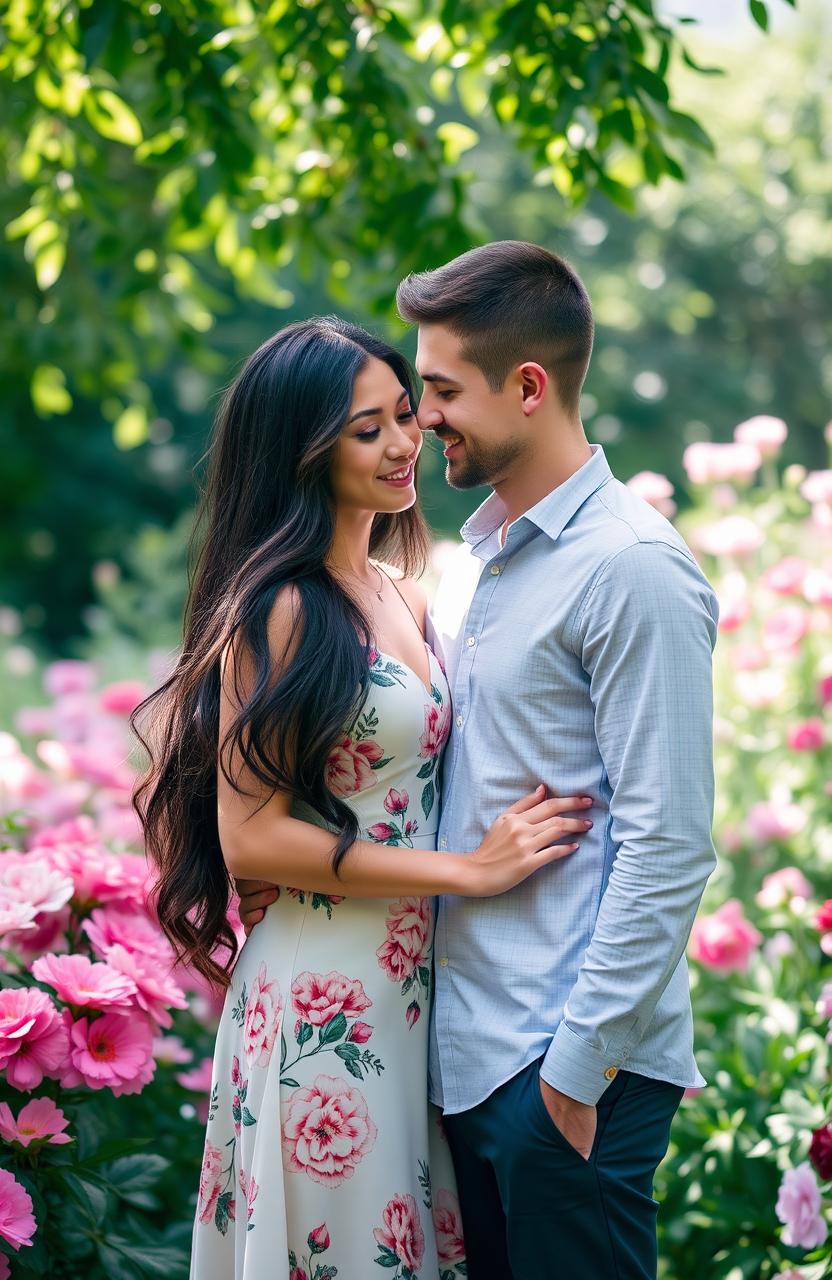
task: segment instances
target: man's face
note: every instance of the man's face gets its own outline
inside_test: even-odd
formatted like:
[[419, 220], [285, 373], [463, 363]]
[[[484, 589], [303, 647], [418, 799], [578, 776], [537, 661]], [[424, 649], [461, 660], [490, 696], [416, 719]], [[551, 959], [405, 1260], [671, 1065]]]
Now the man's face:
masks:
[[518, 380], [510, 373], [502, 389], [493, 392], [480, 368], [461, 357], [463, 341], [441, 324], [419, 326], [416, 366], [424, 386], [417, 413], [420, 429], [433, 431], [444, 447], [444, 455], [447, 461], [446, 480], [453, 488], [466, 489], [486, 484], [493, 486], [503, 480], [516, 463], [527, 456], [530, 448], [527, 420], [521, 409], [522, 400]]

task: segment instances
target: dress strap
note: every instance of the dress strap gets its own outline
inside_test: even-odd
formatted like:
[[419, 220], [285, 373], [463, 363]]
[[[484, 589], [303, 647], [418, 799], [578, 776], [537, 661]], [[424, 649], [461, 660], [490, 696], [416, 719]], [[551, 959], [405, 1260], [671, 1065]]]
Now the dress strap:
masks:
[[420, 636], [424, 643], [425, 637], [421, 627], [407, 601], [399, 589], [394, 579], [383, 569], [381, 565], [376, 564], [377, 567], [391, 583], [410, 614], [419, 632]]

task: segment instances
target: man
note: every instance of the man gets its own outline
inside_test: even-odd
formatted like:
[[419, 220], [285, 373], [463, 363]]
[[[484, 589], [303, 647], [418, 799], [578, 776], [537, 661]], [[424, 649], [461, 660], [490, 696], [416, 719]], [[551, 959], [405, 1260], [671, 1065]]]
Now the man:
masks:
[[703, 1084], [692, 1055], [692, 1023], [684, 949], [705, 882], [712, 869], [711, 658], [718, 616], [715, 598], [682, 539], [664, 519], [613, 478], [601, 449], [587, 444], [578, 408], [593, 341], [592, 309], [580, 279], [564, 260], [532, 244], [499, 241], [401, 283], [397, 297], [402, 318], [419, 325], [417, 368], [424, 383], [418, 423], [444, 443], [449, 483], [461, 489], [488, 483], [495, 491], [463, 527], [463, 546], [439, 586], [435, 622], [447, 656], [455, 725], [445, 757], [440, 849], [475, 849], [496, 814], [542, 780], [561, 794], [591, 793], [595, 800], [594, 825], [577, 852], [495, 899], [443, 898], [437, 912], [430, 1096], [443, 1107], [458, 1179], [471, 1280], [648, 1280], [657, 1273], [653, 1175], [667, 1148], [670, 1126], [685, 1087]]

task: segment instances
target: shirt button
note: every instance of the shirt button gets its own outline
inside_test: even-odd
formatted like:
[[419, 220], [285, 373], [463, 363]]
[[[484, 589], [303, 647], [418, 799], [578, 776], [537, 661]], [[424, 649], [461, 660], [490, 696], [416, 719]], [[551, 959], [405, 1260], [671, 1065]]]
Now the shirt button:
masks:
[[446, 838], [443, 837], [440, 841], [440, 847], [443, 849], [447, 849], [447, 842]]
[[466, 642], [468, 647], [473, 647], [476, 642], [476, 638], [473, 636], [469, 636]]
[[446, 956], [444, 956], [439, 959], [439, 963], [441, 967], [447, 967], [449, 963], [449, 958]]
[[604, 1078], [609, 1081], [614, 1080], [618, 1073], [618, 1069], [614, 1066], [609, 1066], [604, 1072]]
[[458, 728], [462, 727], [464, 723], [464, 716], [460, 715], [456, 717], [456, 724]]
[[495, 564], [490, 567], [490, 574], [493, 576], [498, 576], [502, 570], [500, 565]]

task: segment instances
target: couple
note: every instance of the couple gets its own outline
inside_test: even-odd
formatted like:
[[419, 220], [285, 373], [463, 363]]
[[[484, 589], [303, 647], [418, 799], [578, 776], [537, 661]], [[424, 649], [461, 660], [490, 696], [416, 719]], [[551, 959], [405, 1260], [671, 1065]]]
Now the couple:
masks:
[[[232, 973], [218, 1035], [192, 1261], [192, 1280], [458, 1280], [645, 1280], [656, 1275], [654, 1177], [684, 1088], [703, 1084], [694, 1063], [685, 943], [712, 865], [711, 659], [718, 610], [711, 590], [675, 529], [612, 477], [602, 451], [587, 444], [577, 407], [594, 337], [590, 301], [572, 268], [534, 244], [500, 241], [400, 284], [399, 313], [419, 327], [417, 367], [424, 389], [416, 408], [407, 361], [368, 333], [334, 318], [289, 325], [258, 349], [228, 392], [218, 418], [205, 503], [208, 527], [194, 581], [181, 663], [159, 694], [165, 714], [144, 811], [149, 847], [161, 866], [157, 905], [164, 929], [205, 974], [228, 985], [228, 873], [237, 879], [248, 937]], [[426, 430], [441, 440], [454, 488], [488, 484], [495, 490], [463, 527], [464, 542], [440, 585], [432, 626], [417, 582], [427, 539], [415, 492], [416, 463]]]

